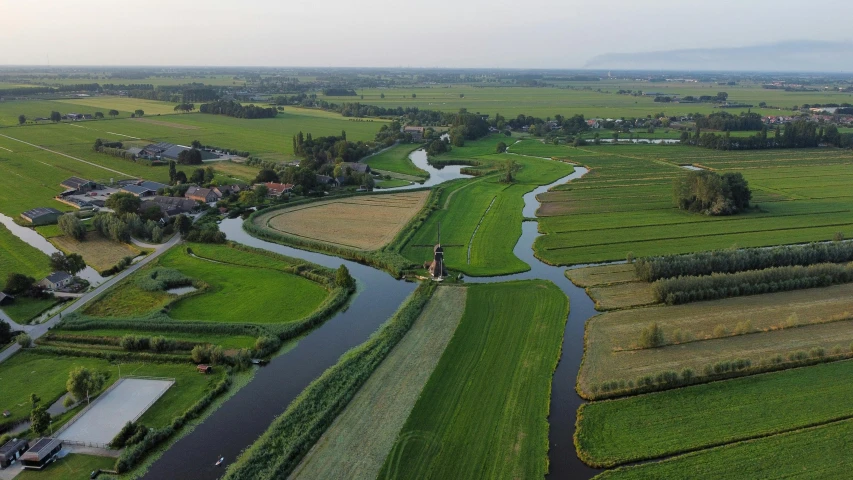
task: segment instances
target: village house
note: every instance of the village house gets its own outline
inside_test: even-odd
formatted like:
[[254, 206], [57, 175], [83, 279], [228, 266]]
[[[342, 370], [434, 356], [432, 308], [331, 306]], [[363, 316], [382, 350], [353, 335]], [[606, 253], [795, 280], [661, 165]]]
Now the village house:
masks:
[[371, 169], [370, 169], [369, 165], [362, 163], [348, 162], [344, 162], [340, 164], [342, 172], [346, 172], [348, 168], [354, 173], [371, 173]]
[[212, 187], [213, 190], [218, 194], [220, 198], [226, 196], [238, 194], [248, 188], [246, 184], [234, 184], [230, 185], [225, 185]]
[[316, 177], [316, 182], [317, 184], [326, 186], [333, 187], [339, 186], [341, 180], [325, 175], [321, 175], [317, 174]]
[[284, 184], [272, 182], [267, 182], [259, 185], [263, 185], [267, 187], [267, 198], [278, 198], [285, 194], [289, 194], [292, 190], [294, 186], [293, 184]]
[[589, 128], [595, 129], [599, 129], [600, 127], [600, 121], [597, 119], [590, 119], [586, 121], [586, 122]]
[[167, 219], [180, 214], [192, 213], [198, 209], [198, 203], [191, 199], [180, 197], [156, 196], [142, 202], [139, 211], [143, 212], [154, 206], [159, 208], [163, 217]]
[[0, 449], [0, 468], [7, 468], [19, 459], [23, 453], [25, 453], [29, 447], [29, 442], [25, 439], [21, 439], [15, 438], [4, 444]]
[[425, 128], [421, 126], [405, 126], [403, 129], [403, 133], [406, 134], [406, 133], [411, 134], [413, 141], [421, 141], [424, 137]]
[[21, 215], [22, 218], [34, 226], [53, 224], [57, 223], [59, 217], [64, 213], [56, 209], [48, 207], [39, 207], [23, 212]]
[[204, 203], [213, 203], [219, 200], [220, 196], [213, 190], [209, 188], [203, 188], [195, 186], [191, 186], [186, 192], [184, 196], [189, 199]]
[[78, 177], [73, 176], [60, 183], [60, 185], [70, 191], [73, 191], [77, 193], [86, 193], [98, 189], [98, 185], [95, 182]]
[[67, 286], [73, 282], [73, 277], [68, 273], [59, 271], [61, 272], [54, 272], [38, 282], [38, 285], [50, 290], [56, 290]]

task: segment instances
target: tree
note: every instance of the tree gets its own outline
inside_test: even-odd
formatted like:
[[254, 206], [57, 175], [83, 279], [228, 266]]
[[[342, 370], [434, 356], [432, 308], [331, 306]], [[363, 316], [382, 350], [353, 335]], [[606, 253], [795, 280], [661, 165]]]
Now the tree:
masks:
[[187, 234], [191, 228], [192, 224], [191, 220], [185, 215], [181, 214], [176, 217], [175, 216], [174, 225], [175, 228], [182, 236]]
[[254, 192], [255, 201], [261, 202], [268, 196], [269, 190], [267, 186], [262, 184], [255, 187]]
[[108, 111], [108, 115], [112, 116], [110, 117], [115, 117], [119, 115], [119, 112], [116, 110], [114, 109], [112, 109]]
[[416, 98], [416, 94], [414, 93], [412, 93], [411, 96], [411, 98], [414, 98], [412, 99]]
[[32, 344], [32, 340], [31, 338], [28, 334], [24, 333], [19, 335], [16, 338], [16, 343], [23, 348], [29, 348]]
[[204, 173], [204, 183], [209, 184], [213, 182], [215, 178], [215, 172], [213, 168], [214, 167], [209, 166], [205, 168]]
[[197, 149], [201, 149], [202, 147], [202, 145], [200, 141], [196, 139], [197, 140], [193, 140], [191, 144], [191, 147]]
[[515, 160], [511, 159], [508, 159], [505, 164], [504, 171], [505, 169], [505, 175], [501, 182], [505, 183], [514, 183], [513, 172], [515, 169]]
[[193, 149], [181, 151], [178, 156], [178, 163], [186, 165], [199, 165], [203, 163], [201, 153], [199, 149], [191, 148]]
[[665, 340], [662, 328], [655, 322], [648, 327], [642, 330], [639, 345], [642, 348], [655, 348], [661, 346], [665, 343]]
[[97, 111], [99, 112], [95, 112], [94, 117], [97, 119], [103, 119], [104, 117], [104, 116], [103, 112]]
[[24, 294], [30, 290], [35, 282], [35, 279], [26, 275], [18, 273], [10, 273], [7, 277], [4, 291], [12, 295]]
[[114, 194], [107, 199], [105, 205], [113, 210], [119, 216], [129, 213], [133, 213], [137, 212], [141, 204], [141, 200], [134, 195], [129, 193], [120, 192]]
[[61, 216], [58, 221], [58, 225], [61, 231], [66, 235], [78, 241], [84, 241], [86, 234], [86, 228], [77, 216], [72, 213], [70, 214], [66, 214]]
[[380, 96], [381, 99], [384, 99], [385, 98], [385, 94], [383, 93], [381, 93]]
[[18, 121], [20, 125], [22, 125], [27, 122], [25, 121], [27, 120], [25, 114], [24, 116], [23, 114], [18, 116]]
[[63, 271], [73, 275], [84, 269], [86, 266], [81, 254], [73, 253], [65, 255], [61, 252], [55, 252], [50, 257], [50, 262], [51, 268], [55, 271]]
[[175, 178], [175, 183], [178, 184], [183, 184], [187, 183], [187, 179], [186, 174], [182, 171], [177, 171]]
[[275, 171], [271, 169], [261, 169], [258, 173], [255, 179], [255, 183], [278, 182], [279, 178]]
[[204, 169], [200, 168], [196, 168], [191, 175], [190, 180], [191, 183], [199, 184], [199, 185], [203, 183], [205, 174]]
[[56, 111], [52, 111], [50, 115], [50, 120], [55, 123], [61, 121], [62, 117], [60, 113]]
[[144, 116], [144, 111], [141, 109], [136, 109], [134, 113], [137, 116], [135, 117], [140, 117]]
[[176, 170], [176, 163], [170, 159], [169, 164], [169, 170], [170, 184], [173, 185], [175, 184], [177, 171]]
[[11, 326], [6, 322], [0, 319], [0, 346], [5, 345], [11, 341], [12, 337]]
[[47, 433], [50, 423], [50, 415], [47, 411], [46, 407], [42, 406], [37, 406], [31, 411], [30, 420], [30, 429], [39, 436], [43, 436]]
[[506, 152], [507, 148], [507, 144], [504, 142], [499, 142], [496, 147], [496, 153], [502, 153]]
[[355, 281], [349, 272], [349, 271], [345, 265], [342, 265], [336, 270], [335, 283], [337, 286], [352, 291], [355, 287]]
[[67, 390], [78, 402], [86, 397], [88, 403], [90, 395], [98, 391], [103, 385], [105, 380], [103, 376], [83, 366], [71, 369], [66, 385]]

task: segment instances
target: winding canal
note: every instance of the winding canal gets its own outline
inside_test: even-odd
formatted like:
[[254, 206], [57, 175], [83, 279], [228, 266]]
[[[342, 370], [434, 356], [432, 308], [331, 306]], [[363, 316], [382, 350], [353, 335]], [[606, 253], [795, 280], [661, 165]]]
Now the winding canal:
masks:
[[[222, 474], [222, 468], [214, 466], [215, 459], [224, 456], [228, 464], [265, 431], [276, 416], [282, 413], [296, 396], [326, 369], [333, 365], [345, 351], [364, 342], [384, 321], [390, 318], [417, 285], [397, 280], [382, 271], [336, 257], [300, 250], [254, 238], [242, 230], [242, 219], [231, 219], [222, 221], [220, 227], [229, 240], [312, 262], [332, 269], [345, 264], [358, 282], [358, 292], [347, 308], [301, 339], [290, 351], [273, 359], [267, 367], [259, 369], [250, 383], [240, 390], [194, 430], [179, 440], [151, 466], [144, 479], [179, 478], [189, 480], [214, 480]], [[582, 356], [585, 321], [596, 313], [593, 303], [584, 290], [573, 285], [564, 275], [565, 268], [548, 266], [534, 257], [532, 247], [538, 234], [535, 220], [522, 223], [522, 234], [514, 249], [514, 254], [531, 266], [531, 271], [511, 276], [466, 278], [469, 283], [501, 282], [520, 279], [547, 279], [558, 285], [570, 299], [570, 312], [564, 333], [562, 357], [554, 374], [550, 407], [550, 479], [586, 479], [598, 473], [578, 460], [573, 444], [576, 410], [582, 402], [574, 387]], [[427, 164], [425, 151], [413, 151], [411, 157], [416, 165], [430, 172], [433, 182], [408, 188], [435, 185], [452, 179], [468, 177], [458, 172], [462, 167], [435, 168]], [[581, 177], [588, 172], [586, 168], [576, 167], [574, 173], [524, 195], [524, 217], [533, 218], [539, 205], [536, 196], [555, 186]]]

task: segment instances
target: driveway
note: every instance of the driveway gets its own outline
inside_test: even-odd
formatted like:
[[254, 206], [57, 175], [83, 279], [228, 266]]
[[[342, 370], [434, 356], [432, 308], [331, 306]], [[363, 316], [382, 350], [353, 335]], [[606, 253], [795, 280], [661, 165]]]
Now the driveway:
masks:
[[[176, 234], [166, 243], [156, 246], [155, 250], [147, 256], [141, 261], [132, 265], [125, 270], [114, 276], [99, 286], [94, 290], [84, 295], [78, 300], [64, 310], [64, 311], [41, 324], [26, 328], [18, 326], [20, 330], [25, 330], [30, 337], [34, 340], [45, 334], [48, 330], [59, 322], [63, 313], [68, 314], [78, 310], [84, 306], [90, 301], [108, 289], [136, 271], [152, 261], [167, 250], [181, 242], [181, 236]], [[22, 348], [16, 344], [0, 352], [0, 362], [4, 361]], [[17, 324], [11, 323], [14, 330]]]

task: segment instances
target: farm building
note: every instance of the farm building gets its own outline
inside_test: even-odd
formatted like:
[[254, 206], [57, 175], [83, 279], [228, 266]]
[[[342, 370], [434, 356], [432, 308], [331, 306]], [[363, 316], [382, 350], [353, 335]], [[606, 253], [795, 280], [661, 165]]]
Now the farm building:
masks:
[[227, 185], [212, 187], [213, 190], [218, 193], [219, 196], [222, 197], [230, 195], [238, 194], [242, 191], [247, 190], [248, 186], [244, 184], [233, 184], [231, 185]]
[[[160, 158], [173, 160], [177, 160], [180, 153], [191, 149], [191, 147], [173, 144], [165, 142], [160, 142], [162, 143], [151, 144], [143, 148], [137, 155], [144, 158], [155, 159]], [[205, 150], [199, 150], [203, 160], [218, 158], [218, 155]]]
[[48, 437], [44, 437], [36, 440], [33, 446], [21, 456], [21, 462], [25, 469], [29, 469], [40, 470], [45, 467], [62, 448], [63, 444], [61, 440]]
[[58, 219], [63, 213], [53, 208], [47, 207], [40, 207], [23, 212], [21, 215], [22, 218], [35, 226], [53, 224], [57, 223]]
[[120, 190], [123, 192], [132, 194], [138, 197], [148, 197], [156, 195], [157, 191], [167, 188], [168, 186], [164, 184], [156, 182], [142, 180], [122, 186]]
[[353, 172], [364, 173], [370, 173], [371, 171], [369, 165], [361, 163], [347, 162], [340, 163], [342, 172], [346, 172], [348, 168]]
[[15, 297], [11, 295], [7, 294], [3, 292], [0, 292], [0, 307], [9, 305], [13, 303], [15, 299]]
[[20, 458], [22, 454], [26, 452], [29, 447], [29, 442], [25, 439], [13, 439], [1, 446], [0, 449], [0, 468], [7, 468]]
[[195, 186], [191, 186], [185, 193], [185, 197], [192, 200], [204, 203], [212, 203], [217, 201], [220, 197], [214, 190], [207, 188], [203, 188]]
[[263, 184], [267, 187], [268, 191], [267, 196], [270, 198], [275, 198], [280, 197], [284, 194], [289, 194], [295, 185], [291, 184], [284, 184], [271, 182], [267, 182]]
[[316, 181], [318, 184], [327, 186], [334, 187], [339, 185], [339, 180], [326, 175], [316, 175]]
[[173, 216], [185, 213], [190, 213], [194, 211], [198, 208], [197, 202], [188, 198], [176, 197], [156, 196], [142, 202], [140, 206], [140, 212], [144, 211], [153, 206], [158, 207], [164, 217], [169, 218]]
[[75, 121], [77, 120], [81, 120], [84, 118], [83, 114], [75, 113], [67, 113], [66, 115], [66, 119]]
[[210, 365], [200, 364], [198, 365], [197, 366], [197, 371], [200, 373], [208, 374], [213, 372], [213, 368]]
[[74, 176], [60, 183], [60, 185], [68, 190], [72, 190], [78, 193], [85, 193], [89, 192], [98, 188], [98, 186], [95, 182], [78, 177]]
[[423, 139], [425, 130], [424, 127], [418, 126], [405, 126], [403, 129], [403, 133], [411, 134], [413, 141], [419, 141]]
[[61, 272], [54, 272], [38, 282], [39, 285], [51, 290], [55, 290], [64, 287], [68, 285], [73, 281], [73, 277], [67, 273], [59, 271]]

